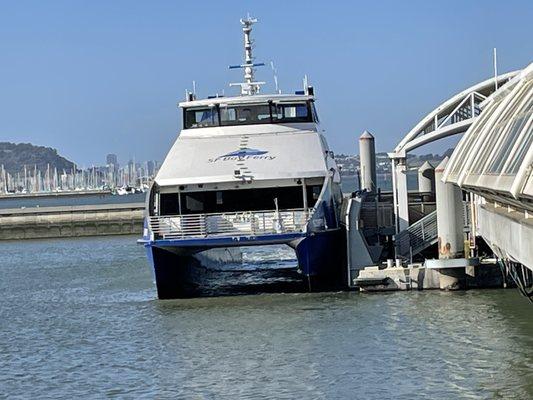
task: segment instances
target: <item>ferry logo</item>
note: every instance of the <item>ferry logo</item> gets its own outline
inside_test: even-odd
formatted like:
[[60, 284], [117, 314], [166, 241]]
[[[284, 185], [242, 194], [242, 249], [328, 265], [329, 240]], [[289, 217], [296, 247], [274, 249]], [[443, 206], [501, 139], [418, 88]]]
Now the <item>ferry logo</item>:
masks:
[[248, 148], [244, 148], [242, 149], [228, 153], [219, 157], [227, 157], [236, 156], [240, 157], [249, 156], [262, 155], [268, 153], [268, 151], [259, 150], [255, 149]]
[[275, 156], [270, 156], [268, 151], [261, 150], [250, 148], [243, 148], [217, 157], [213, 159], [207, 160], [212, 163], [219, 161], [242, 160], [252, 159], [257, 160], [272, 160], [276, 158]]

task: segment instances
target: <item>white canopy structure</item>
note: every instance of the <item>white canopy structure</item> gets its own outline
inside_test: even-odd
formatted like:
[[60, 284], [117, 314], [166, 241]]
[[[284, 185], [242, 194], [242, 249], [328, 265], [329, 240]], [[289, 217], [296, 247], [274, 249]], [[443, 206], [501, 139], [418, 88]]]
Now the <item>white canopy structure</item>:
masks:
[[533, 301], [533, 112], [533, 62], [487, 99], [481, 106], [483, 111], [463, 137], [456, 148], [445, 170], [443, 179], [477, 195], [473, 216], [473, 223], [476, 234], [484, 238], [506, 267], [522, 292]]
[[446, 169], [444, 179], [454, 183], [465, 189], [482, 194], [486, 197], [498, 198], [503, 202], [508, 202], [533, 211], [533, 62], [482, 104], [483, 111], [459, 143], [454, 152]]
[[408, 152], [435, 141], [454, 135], [466, 132], [473, 123], [478, 119], [481, 112], [481, 104], [494, 93], [497, 88], [502, 86], [517, 75], [519, 71], [513, 71], [484, 81], [470, 87], [458, 93], [445, 101], [427, 115], [411, 129], [389, 155], [392, 165], [394, 206], [396, 218], [397, 233], [406, 229], [409, 225], [407, 182], [407, 156]]

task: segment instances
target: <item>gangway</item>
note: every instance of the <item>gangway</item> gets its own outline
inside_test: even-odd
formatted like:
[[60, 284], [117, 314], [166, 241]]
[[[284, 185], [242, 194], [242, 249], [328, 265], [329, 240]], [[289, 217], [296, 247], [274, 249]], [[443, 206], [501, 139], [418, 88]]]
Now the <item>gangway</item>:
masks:
[[398, 255], [405, 258], [409, 258], [420, 253], [421, 252], [437, 242], [437, 212], [435, 210], [396, 235], [396, 243], [398, 251]]
[[[435, 210], [407, 228], [395, 236], [397, 253], [397, 256], [410, 259], [412, 257], [420, 253], [438, 241], [437, 224], [437, 210]], [[463, 213], [464, 229], [469, 229], [470, 223], [471, 208], [469, 202], [463, 200]]]

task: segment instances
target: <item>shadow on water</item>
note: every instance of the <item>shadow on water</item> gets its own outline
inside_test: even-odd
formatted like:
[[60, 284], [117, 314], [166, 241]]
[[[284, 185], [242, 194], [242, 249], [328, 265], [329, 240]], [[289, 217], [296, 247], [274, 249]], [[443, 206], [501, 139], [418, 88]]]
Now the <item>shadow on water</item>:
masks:
[[181, 278], [182, 292], [186, 298], [249, 295], [267, 293], [295, 293], [306, 292], [308, 287], [306, 279], [298, 272], [297, 260], [293, 251], [290, 247], [282, 245], [234, 248], [230, 255], [223, 251], [224, 259], [217, 258], [220, 253], [215, 253], [208, 256], [202, 252], [200, 257], [186, 257]]
[[306, 286], [301, 276], [295, 268], [278, 268], [268, 269], [261, 265], [255, 269], [237, 270], [239, 269], [227, 270], [203, 268], [196, 274], [194, 290], [191, 288], [190, 297], [208, 297], [227, 296], [248, 295], [266, 293], [298, 293], [306, 290]]

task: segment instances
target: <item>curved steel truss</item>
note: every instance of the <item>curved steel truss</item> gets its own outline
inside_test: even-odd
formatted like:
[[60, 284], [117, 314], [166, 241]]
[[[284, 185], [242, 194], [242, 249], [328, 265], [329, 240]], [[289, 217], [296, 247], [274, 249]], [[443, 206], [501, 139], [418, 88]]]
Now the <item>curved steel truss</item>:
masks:
[[392, 165], [393, 196], [396, 221], [396, 233], [400, 232], [409, 226], [407, 180], [407, 153], [417, 148], [437, 140], [457, 134], [466, 132], [482, 111], [480, 104], [500, 87], [517, 75], [521, 71], [513, 71], [484, 81], [470, 87], [453, 96], [441, 104], [427, 115], [409, 131], [389, 155]]

